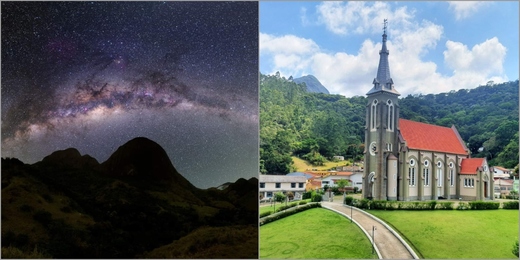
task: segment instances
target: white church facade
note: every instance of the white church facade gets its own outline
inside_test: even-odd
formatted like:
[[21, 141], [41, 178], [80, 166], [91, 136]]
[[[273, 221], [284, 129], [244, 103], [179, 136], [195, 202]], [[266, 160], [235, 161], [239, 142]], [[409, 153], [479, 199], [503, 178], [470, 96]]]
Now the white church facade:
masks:
[[395, 88], [391, 77], [388, 60], [389, 52], [386, 45], [387, 38], [385, 25], [377, 75], [373, 82], [373, 87], [367, 94], [367, 101], [366, 111], [364, 168], [362, 189], [363, 197], [376, 200], [398, 200], [403, 201], [449, 199], [478, 200], [493, 199], [493, 179], [485, 158], [470, 158], [469, 150], [465, 145], [455, 126], [445, 127], [407, 120], [399, 118], [399, 93]]

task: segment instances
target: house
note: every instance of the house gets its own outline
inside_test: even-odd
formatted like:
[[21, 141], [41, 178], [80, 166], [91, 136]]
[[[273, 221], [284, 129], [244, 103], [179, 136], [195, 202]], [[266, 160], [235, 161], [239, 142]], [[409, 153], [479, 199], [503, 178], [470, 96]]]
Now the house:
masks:
[[339, 172], [333, 171], [335, 172], [331, 172], [328, 176], [323, 176], [321, 179], [321, 188], [323, 188], [326, 186], [330, 187], [334, 187], [337, 186], [337, 181], [341, 180], [342, 179], [348, 180], [350, 183], [350, 176], [354, 173], [350, 172]]
[[259, 196], [261, 200], [270, 199], [274, 197], [274, 193], [278, 192], [282, 192], [284, 194], [291, 191], [294, 195], [294, 199], [300, 199], [305, 191], [307, 179], [303, 176], [297, 176], [275, 175], [259, 175]]
[[351, 173], [353, 174], [351, 175], [350, 176], [351, 185], [358, 188], [358, 190], [362, 190], [363, 172], [361, 171], [356, 171]]
[[496, 181], [495, 179], [494, 191], [495, 195], [498, 195], [498, 197], [501, 197], [501, 195], [505, 195], [503, 196], [509, 195], [509, 194], [513, 189], [513, 180], [509, 179], [497, 179]]
[[500, 166], [494, 166], [490, 168], [493, 173], [493, 177], [496, 179], [497, 178], [510, 178], [510, 175], [512, 171], [507, 169]]
[[469, 151], [459, 134], [455, 126], [447, 127], [412, 121], [399, 118], [399, 99], [400, 93], [395, 89], [393, 80], [390, 76], [390, 69], [388, 60], [389, 52], [386, 45], [387, 37], [385, 24], [377, 74], [367, 95], [365, 135], [364, 170], [362, 181], [362, 188], [363, 198], [379, 200], [400, 200], [404, 201], [417, 200], [456, 199], [476, 200], [493, 199], [493, 179], [486, 160], [482, 158], [470, 158]]
[[320, 176], [316, 176], [309, 179], [306, 185], [306, 191], [318, 190], [319, 189], [322, 187], [321, 178]]
[[299, 172], [294, 172], [286, 174], [286, 176], [303, 176], [308, 180], [313, 177], [315, 176], [315, 175], [311, 173]]

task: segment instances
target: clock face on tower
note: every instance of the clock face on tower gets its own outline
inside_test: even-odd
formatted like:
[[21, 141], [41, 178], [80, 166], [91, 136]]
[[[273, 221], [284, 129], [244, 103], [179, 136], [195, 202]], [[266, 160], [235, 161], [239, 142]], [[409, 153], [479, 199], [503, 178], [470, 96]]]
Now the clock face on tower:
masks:
[[373, 142], [370, 144], [369, 151], [372, 156], [375, 156], [375, 153], [377, 149], [376, 142]]

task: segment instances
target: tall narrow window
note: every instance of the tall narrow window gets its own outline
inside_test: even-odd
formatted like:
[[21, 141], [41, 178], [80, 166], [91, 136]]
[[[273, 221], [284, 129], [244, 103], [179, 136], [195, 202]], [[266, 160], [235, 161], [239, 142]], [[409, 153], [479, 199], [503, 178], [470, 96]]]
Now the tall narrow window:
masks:
[[378, 103], [377, 99], [375, 99], [372, 104], [371, 107], [371, 112], [370, 125], [371, 131], [375, 131], [376, 129], [376, 125], [377, 103]]
[[415, 172], [415, 168], [413, 167], [414, 168], [409, 168], [409, 180], [410, 178], [409, 186], [415, 186], [415, 177], [416, 179]]
[[387, 125], [388, 126], [387, 130], [389, 131], [393, 131], [394, 127], [394, 108], [393, 104], [391, 100], [388, 100], [387, 103], [388, 112]]
[[443, 178], [442, 169], [437, 169], [437, 175], [438, 183], [438, 187], [442, 187]]
[[452, 169], [450, 169], [450, 186], [454, 187], [452, 186], [454, 186], [454, 170]]
[[414, 175], [416, 175], [415, 170], [415, 168], [412, 168], [412, 186], [413, 186], [417, 185], [415, 184], [415, 180], [416, 176]]
[[442, 187], [443, 179], [442, 164], [439, 160], [437, 163], [437, 177], [438, 183], [437, 182], [438, 186], [437, 184], [438, 187]]
[[423, 169], [424, 187], [425, 186], [429, 186], [430, 183], [429, 178], [429, 170], [430, 169], [427, 168]]

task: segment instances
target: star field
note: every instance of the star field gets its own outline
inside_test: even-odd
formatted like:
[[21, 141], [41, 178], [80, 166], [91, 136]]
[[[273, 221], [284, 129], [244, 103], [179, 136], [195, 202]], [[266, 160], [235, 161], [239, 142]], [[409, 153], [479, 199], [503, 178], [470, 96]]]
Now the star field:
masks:
[[226, 182], [258, 176], [258, 4], [250, 2], [2, 2], [2, 70], [1, 81], [2, 157], [15, 157], [27, 163], [34, 163], [55, 150], [75, 147], [83, 154], [88, 154], [102, 162], [121, 145], [134, 137], [143, 136], [156, 141], [166, 150], [177, 170], [196, 186], [201, 188], [214, 187]]

